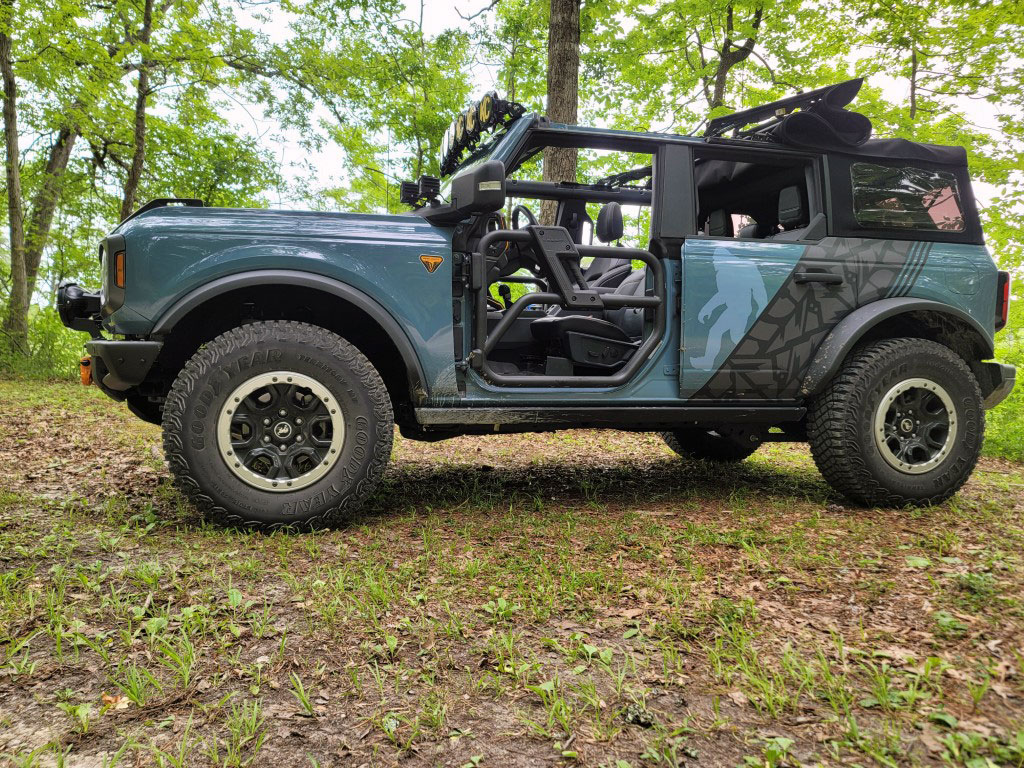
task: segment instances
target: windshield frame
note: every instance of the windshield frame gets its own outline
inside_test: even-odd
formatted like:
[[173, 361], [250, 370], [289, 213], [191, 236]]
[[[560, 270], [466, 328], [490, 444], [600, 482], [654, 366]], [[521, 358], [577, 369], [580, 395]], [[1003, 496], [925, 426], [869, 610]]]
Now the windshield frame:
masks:
[[490, 139], [457, 165], [455, 169], [444, 178], [440, 192], [441, 199], [448, 200], [452, 179], [458, 175], [489, 160], [500, 160], [507, 166], [510, 159], [514, 157], [523, 141], [534, 124], [536, 117], [536, 113], [527, 113], [507, 124], [500, 132], [496, 131]]

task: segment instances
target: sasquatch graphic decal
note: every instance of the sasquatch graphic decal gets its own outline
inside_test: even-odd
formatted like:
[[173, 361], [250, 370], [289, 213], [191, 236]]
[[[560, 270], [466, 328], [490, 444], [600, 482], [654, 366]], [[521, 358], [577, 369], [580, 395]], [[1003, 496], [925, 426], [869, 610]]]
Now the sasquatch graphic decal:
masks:
[[[717, 399], [732, 398], [751, 400], [795, 398], [813, 355], [829, 331], [847, 314], [861, 305], [887, 297], [907, 295], [925, 266], [931, 244], [902, 241], [885, 241], [848, 238], [829, 238], [816, 245], [809, 246], [765, 310], [715, 373], [692, 397]], [[837, 286], [813, 282], [798, 283], [794, 278], [798, 273], [822, 271], [843, 276], [843, 282]]]
[[750, 315], [759, 316], [768, 301], [764, 280], [756, 263], [752, 260], [732, 259], [728, 248], [721, 247], [714, 250], [713, 261], [716, 278], [716, 292], [699, 311], [698, 320], [702, 325], [710, 321], [712, 316], [721, 306], [722, 311], [716, 318], [707, 333], [707, 341], [703, 356], [690, 356], [690, 365], [694, 368], [713, 368], [727, 337], [734, 341], [740, 340], [748, 326]]

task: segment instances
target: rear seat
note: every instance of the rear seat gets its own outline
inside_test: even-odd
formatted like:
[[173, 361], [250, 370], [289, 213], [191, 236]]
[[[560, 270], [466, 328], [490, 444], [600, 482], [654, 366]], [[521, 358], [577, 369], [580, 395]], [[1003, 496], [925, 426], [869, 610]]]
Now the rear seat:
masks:
[[796, 186], [791, 186], [780, 189], [778, 207], [778, 219], [783, 231], [771, 236], [769, 239], [780, 241], [794, 241], [802, 238], [808, 226], [808, 216], [802, 190]]
[[705, 226], [706, 234], [710, 236], [727, 237], [733, 237], [734, 231], [732, 217], [725, 209], [718, 209], [710, 212]]
[[769, 237], [777, 231], [776, 226], [764, 225], [756, 221], [741, 228], [737, 234], [737, 238], [760, 239], [764, 239]]

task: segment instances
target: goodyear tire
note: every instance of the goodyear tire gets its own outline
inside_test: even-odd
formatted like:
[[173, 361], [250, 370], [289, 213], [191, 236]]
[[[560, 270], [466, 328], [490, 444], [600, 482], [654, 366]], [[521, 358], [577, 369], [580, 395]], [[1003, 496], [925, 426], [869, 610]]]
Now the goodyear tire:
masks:
[[170, 389], [163, 411], [164, 448], [176, 485], [205, 516], [221, 523], [270, 528], [285, 526], [314, 527], [336, 523], [373, 493], [385, 470], [393, 442], [393, 410], [384, 384], [373, 366], [353, 345], [325, 329], [297, 322], [259, 322], [238, 327], [215, 338], [189, 360]]
[[738, 462], [747, 458], [755, 452], [760, 445], [762, 440], [760, 433], [743, 427], [721, 427], [713, 430], [689, 428], [662, 433], [662, 437], [670, 448], [682, 457], [722, 463]]
[[901, 506], [939, 503], [956, 493], [966, 481], [975, 467], [983, 443], [984, 415], [979, 385], [965, 362], [947, 347], [923, 339], [895, 339], [872, 343], [855, 350], [823, 392], [812, 402], [808, 417], [808, 440], [818, 469], [833, 488], [856, 502], [873, 506]]

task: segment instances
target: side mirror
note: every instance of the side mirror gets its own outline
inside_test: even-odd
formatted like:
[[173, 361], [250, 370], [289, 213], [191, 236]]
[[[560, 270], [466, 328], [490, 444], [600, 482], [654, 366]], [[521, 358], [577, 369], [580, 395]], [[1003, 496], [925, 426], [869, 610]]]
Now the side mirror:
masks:
[[459, 174], [452, 179], [450, 190], [450, 203], [439, 206], [422, 208], [417, 212], [433, 223], [440, 224], [449, 224], [458, 222], [474, 214], [489, 213], [499, 210], [505, 203], [506, 190], [504, 164], [497, 160], [490, 160]]

